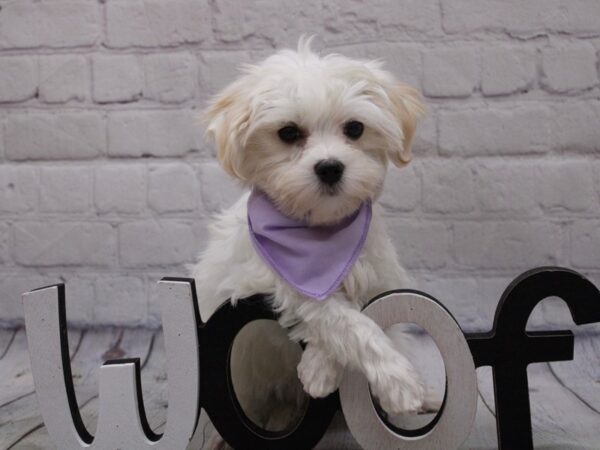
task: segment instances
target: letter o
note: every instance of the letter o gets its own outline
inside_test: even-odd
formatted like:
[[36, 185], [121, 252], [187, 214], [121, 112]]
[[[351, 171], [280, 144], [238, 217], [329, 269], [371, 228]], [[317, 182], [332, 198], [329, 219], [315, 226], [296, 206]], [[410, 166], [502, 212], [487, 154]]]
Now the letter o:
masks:
[[372, 301], [363, 311], [383, 329], [400, 322], [411, 322], [420, 326], [428, 332], [438, 346], [444, 362], [446, 373], [446, 391], [444, 403], [436, 418], [432, 427], [426, 427], [425, 434], [407, 436], [399, 434], [386, 425], [378, 415], [372, 400], [367, 380], [360, 372], [347, 370], [339, 390], [342, 409], [349, 428], [356, 441], [366, 450], [403, 449], [420, 450], [443, 449], [457, 449], [466, 440], [474, 423], [477, 404], [477, 380], [473, 359], [464, 335], [455, 319], [437, 300], [423, 293], [412, 291], [393, 291], [381, 295]]

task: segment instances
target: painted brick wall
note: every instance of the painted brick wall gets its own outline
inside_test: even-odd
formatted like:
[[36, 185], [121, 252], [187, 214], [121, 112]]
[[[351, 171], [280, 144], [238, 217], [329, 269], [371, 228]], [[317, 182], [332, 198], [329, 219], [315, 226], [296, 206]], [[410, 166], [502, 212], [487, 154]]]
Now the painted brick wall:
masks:
[[[497, 299], [509, 280], [528, 267], [552, 264], [572, 266], [600, 283], [600, 85], [599, 80], [600, 2], [593, 0], [494, 0], [260, 1], [251, 6], [242, 1], [204, 0], [6, 1], [0, 0], [0, 318], [5, 325], [21, 321], [20, 292], [59, 281], [67, 281], [69, 319], [78, 324], [158, 325], [158, 312], [153, 285], [163, 275], [183, 275], [205, 240], [205, 227], [210, 214], [235, 199], [239, 191], [221, 172], [194, 119], [207, 97], [233, 79], [238, 63], [258, 60], [279, 47], [294, 46], [301, 33], [318, 34], [317, 47], [353, 56], [386, 59], [391, 70], [423, 92], [430, 113], [418, 131], [414, 164], [405, 170], [391, 172], [383, 201], [401, 258], [421, 287], [447, 303], [468, 330], [489, 327]], [[536, 319], [553, 321], [565, 311], [548, 302]]]

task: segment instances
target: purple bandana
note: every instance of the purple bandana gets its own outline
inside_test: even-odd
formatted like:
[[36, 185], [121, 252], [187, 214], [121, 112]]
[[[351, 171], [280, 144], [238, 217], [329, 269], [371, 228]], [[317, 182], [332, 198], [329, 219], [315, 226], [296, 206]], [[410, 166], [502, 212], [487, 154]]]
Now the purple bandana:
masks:
[[254, 190], [248, 199], [248, 221], [251, 238], [255, 247], [266, 263], [294, 288], [302, 294], [322, 301], [338, 288], [354, 264], [365, 242], [372, 215], [370, 202], [365, 202], [357, 212], [345, 218], [339, 224], [324, 226], [310, 226], [303, 222], [292, 219], [282, 214], [264, 193]]

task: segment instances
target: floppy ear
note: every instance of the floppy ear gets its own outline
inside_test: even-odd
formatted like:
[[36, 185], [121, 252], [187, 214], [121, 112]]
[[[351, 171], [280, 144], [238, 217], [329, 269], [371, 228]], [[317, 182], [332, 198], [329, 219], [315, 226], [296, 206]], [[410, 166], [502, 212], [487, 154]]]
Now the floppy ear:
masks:
[[403, 136], [403, 140], [400, 146], [392, 150], [391, 155], [392, 160], [398, 167], [408, 164], [412, 158], [411, 144], [415, 132], [418, 119], [425, 115], [425, 110], [420, 98], [418, 91], [407, 85], [398, 82], [394, 82], [386, 89], [394, 109], [394, 114], [402, 128]]
[[249, 95], [246, 84], [245, 76], [227, 87], [213, 98], [201, 117], [206, 124], [206, 135], [215, 142], [217, 150], [217, 158], [224, 170], [231, 175], [243, 181], [245, 178], [241, 170], [242, 162], [242, 153], [245, 140], [245, 132], [248, 128], [251, 114], [251, 109]]
[[[420, 95], [417, 90], [396, 80], [392, 74], [381, 68], [382, 60], [376, 60], [365, 63], [367, 67], [371, 72], [375, 81], [384, 95], [377, 95], [380, 106], [386, 109], [391, 115], [396, 126], [401, 127], [388, 135], [389, 142], [388, 157], [399, 167], [408, 164], [412, 158], [411, 145], [418, 119], [424, 115], [425, 111]], [[402, 133], [400, 138], [400, 129]]]

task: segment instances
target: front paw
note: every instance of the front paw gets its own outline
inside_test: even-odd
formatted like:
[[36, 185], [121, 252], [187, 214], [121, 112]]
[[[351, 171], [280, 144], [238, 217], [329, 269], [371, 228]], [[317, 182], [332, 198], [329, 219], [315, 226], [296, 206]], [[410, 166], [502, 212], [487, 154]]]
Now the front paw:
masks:
[[372, 393], [379, 401], [380, 406], [389, 414], [415, 414], [422, 410], [425, 397], [425, 390], [418, 374], [408, 360], [402, 355], [397, 353], [394, 358], [391, 358], [373, 368], [374, 375], [370, 383]]
[[314, 345], [309, 344], [304, 351], [300, 362], [297, 368], [298, 372], [298, 376], [303, 385], [304, 391], [314, 398], [319, 398], [327, 396], [336, 390], [339, 386], [343, 372], [343, 367], [335, 360], [327, 356], [325, 352], [318, 347]]

